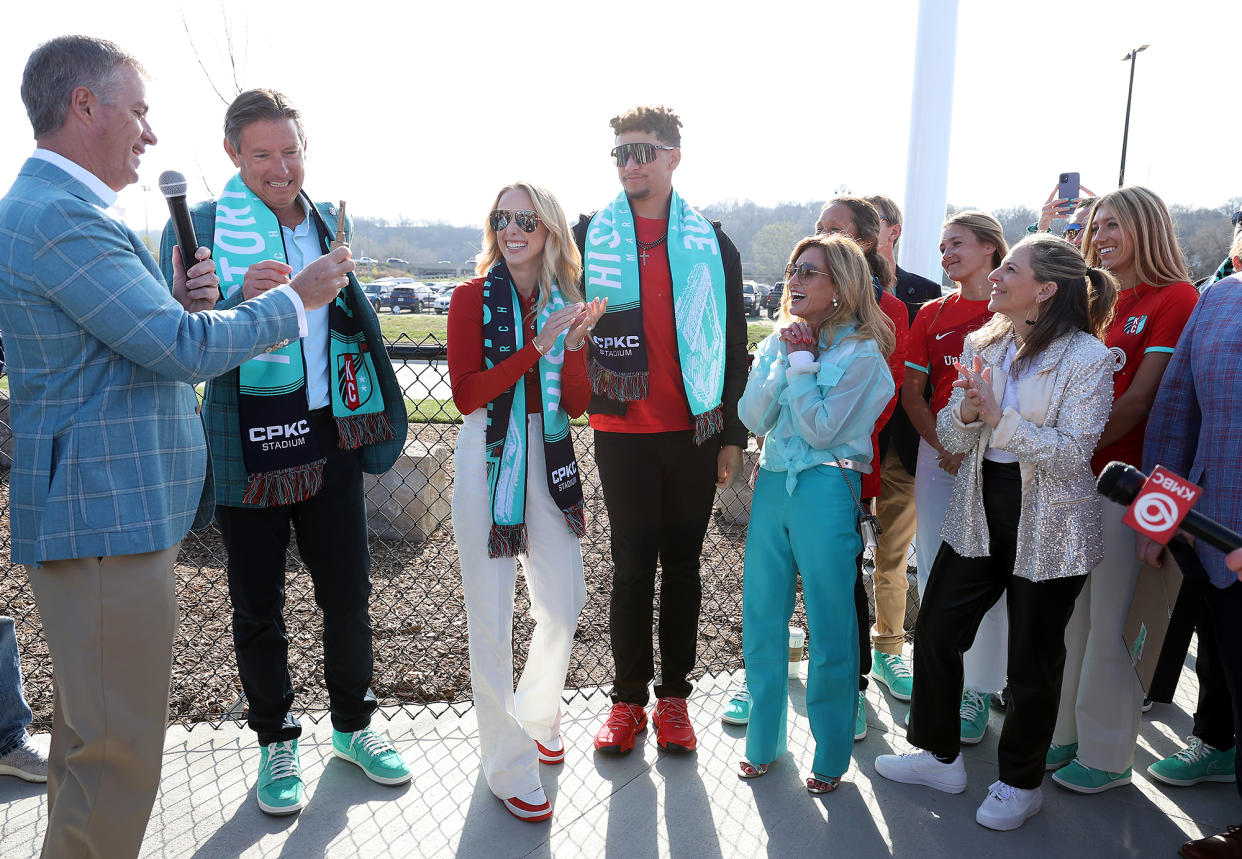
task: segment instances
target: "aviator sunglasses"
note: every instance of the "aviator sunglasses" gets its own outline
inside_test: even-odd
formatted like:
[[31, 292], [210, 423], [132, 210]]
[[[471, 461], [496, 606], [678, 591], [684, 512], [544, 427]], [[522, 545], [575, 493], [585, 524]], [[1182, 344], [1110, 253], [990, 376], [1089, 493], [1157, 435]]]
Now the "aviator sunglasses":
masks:
[[1063, 232], [1064, 238], [1069, 239], [1075, 238], [1084, 230], [1084, 225], [1071, 223], [1066, 225]]
[[804, 263], [796, 265], [794, 264], [787, 265], [785, 270], [786, 282], [792, 281], [796, 276], [799, 280], [804, 281], [815, 275], [822, 275], [826, 277], [831, 277], [828, 273], [814, 269], [810, 263]]
[[489, 215], [489, 225], [493, 231], [499, 232], [505, 229], [511, 221], [515, 222], [520, 229], [527, 233], [533, 233], [538, 227], [540, 218], [534, 210], [493, 210]]
[[644, 142], [637, 142], [620, 145], [612, 149], [610, 154], [615, 160], [617, 167], [624, 167], [631, 157], [638, 164], [648, 164], [655, 160], [657, 150], [672, 151], [678, 147]]

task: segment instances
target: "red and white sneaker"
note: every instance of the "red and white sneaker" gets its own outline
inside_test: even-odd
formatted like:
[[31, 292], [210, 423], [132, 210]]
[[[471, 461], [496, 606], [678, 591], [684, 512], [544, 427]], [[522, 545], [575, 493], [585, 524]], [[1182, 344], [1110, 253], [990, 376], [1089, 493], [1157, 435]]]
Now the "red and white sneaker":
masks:
[[539, 787], [533, 791], [516, 797], [508, 798], [502, 800], [507, 810], [514, 816], [526, 822], [536, 822], [546, 820], [552, 816], [552, 806], [543, 789]]
[[608, 717], [597, 733], [594, 739], [595, 750], [611, 754], [623, 754], [632, 751], [637, 734], [646, 729], [647, 717], [643, 706], [622, 702], [613, 703]]
[[664, 750], [670, 752], [691, 752], [697, 747], [697, 740], [687, 712], [686, 698], [666, 697], [659, 699], [652, 718], [656, 728], [657, 744]]
[[535, 743], [537, 748], [538, 758], [541, 763], [552, 765], [564, 763], [565, 755], [565, 747], [562, 738], [558, 736], [549, 741], [549, 745], [545, 745], [536, 740]]

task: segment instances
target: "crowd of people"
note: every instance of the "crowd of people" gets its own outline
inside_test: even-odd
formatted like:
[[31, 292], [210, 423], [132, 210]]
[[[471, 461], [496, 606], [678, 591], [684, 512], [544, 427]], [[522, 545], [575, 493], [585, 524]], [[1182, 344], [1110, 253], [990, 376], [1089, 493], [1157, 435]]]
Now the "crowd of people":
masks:
[[[593, 740], [599, 754], [628, 754], [650, 721], [664, 753], [693, 752], [698, 742], [688, 708], [701, 602], [700, 557], [716, 491], [749, 476], [754, 487], [743, 574], [744, 683], [721, 717], [747, 729], [739, 777], [753, 780], [786, 763], [788, 627], [800, 578], [810, 638], [805, 705], [815, 743], [804, 784], [812, 795], [838, 790], [867, 724], [862, 693], [871, 677], [909, 705], [908, 752], [874, 759], [881, 777], [958, 794], [968, 787], [960, 747], [984, 738], [990, 702], [1004, 710], [997, 774], [975, 817], [989, 829], [1013, 830], [1041, 809], [1044, 772], [1069, 791], [1095, 793], [1129, 784], [1145, 696], [1120, 635], [1141, 566], [1168, 557], [1122, 525], [1123, 508], [1097, 495], [1094, 477], [1112, 459], [1148, 470], [1161, 463], [1204, 487], [1201, 510], [1231, 525], [1242, 521], [1242, 489], [1230, 447], [1240, 414], [1242, 281], [1226, 265], [1202, 295], [1189, 281], [1165, 202], [1141, 186], [1081, 199], [1051, 196], [1031, 234], [1010, 248], [992, 215], [962, 211], [942, 224], [940, 249], [951, 292], [895, 265], [902, 212], [888, 196], [832, 198], [789, 255], [778, 328], [748, 356], [740, 254], [725, 232], [675, 192], [682, 123], [669, 108], [640, 106], [611, 119], [619, 194], [572, 226], [552, 192], [523, 181], [499, 189], [487, 213], [476, 277], [454, 291], [448, 318], [451, 391], [464, 420], [456, 441], [452, 518], [465, 601], [483, 777], [510, 814], [529, 822], [553, 815], [538, 770], [566, 760], [560, 706], [575, 628], [585, 600], [583, 490], [568, 421], [588, 413], [611, 534], [611, 706]], [[382, 785], [407, 783], [412, 771], [388, 737], [372, 728], [370, 578], [361, 474], [388, 470], [406, 440], [405, 404], [347, 247], [333, 241], [337, 210], [304, 192], [306, 135], [299, 112], [275, 90], [243, 91], [224, 114], [224, 148], [238, 172], [190, 214], [200, 248], [185, 260], [170, 222], [157, 263], [130, 229], [107, 211], [152, 144], [141, 64], [109, 41], [67, 36], [39, 46], [27, 63], [21, 89], [38, 147], [0, 204], [0, 324], [5, 330], [15, 451], [11, 482], [12, 556], [28, 572], [54, 665], [55, 716], [49, 753], [46, 855], [137, 855], [158, 785], [177, 610], [171, 568], [184, 535], [214, 518], [224, 538], [237, 664], [260, 754], [255, 797], [266, 814], [296, 814], [305, 804], [282, 608], [291, 528], [322, 610], [333, 751]], [[1148, 770], [1167, 785], [1237, 780], [1235, 736], [1242, 717], [1242, 557], [1181, 539], [1171, 548], [1186, 578], [1173, 627], [1199, 631], [1200, 707], [1191, 744]], [[41, 754], [23, 728], [0, 723], [0, 772], [36, 777]], [[515, 687], [512, 627], [519, 564], [536, 626]], [[905, 655], [906, 561], [914, 542], [920, 603], [911, 664]], [[1184, 844], [1185, 857], [1242, 856], [1242, 829]], [[871, 626], [861, 570], [865, 545], [874, 545], [875, 627]], [[0, 626], [0, 683], [17, 669], [10, 622]], [[741, 473], [751, 434], [761, 446], [754, 474]], [[1174, 667], [1147, 694], [1162, 701], [1177, 680]], [[1229, 263], [1242, 265], [1242, 229], [1236, 230]], [[207, 382], [201, 417], [191, 384]], [[1049, 231], [1054, 217], [1069, 216], [1063, 237]]]

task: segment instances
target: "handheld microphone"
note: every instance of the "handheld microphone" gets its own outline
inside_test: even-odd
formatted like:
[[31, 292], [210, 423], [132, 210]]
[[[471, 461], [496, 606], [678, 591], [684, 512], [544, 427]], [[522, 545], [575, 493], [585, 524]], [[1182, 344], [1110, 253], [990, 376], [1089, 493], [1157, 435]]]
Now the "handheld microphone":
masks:
[[[1097, 481], [1097, 489], [1100, 494], [1119, 504], [1130, 506], [1148, 479], [1141, 471], [1127, 464], [1115, 461], [1109, 463], [1102, 471]], [[1226, 553], [1242, 547], [1242, 535], [1191, 508], [1181, 521], [1180, 528], [1196, 538]]]
[[168, 205], [177, 243], [181, 251], [183, 264], [186, 271], [197, 262], [195, 254], [199, 246], [189, 214], [186, 198], [188, 184], [185, 176], [176, 170], [165, 170], [159, 177], [159, 188], [166, 198]]

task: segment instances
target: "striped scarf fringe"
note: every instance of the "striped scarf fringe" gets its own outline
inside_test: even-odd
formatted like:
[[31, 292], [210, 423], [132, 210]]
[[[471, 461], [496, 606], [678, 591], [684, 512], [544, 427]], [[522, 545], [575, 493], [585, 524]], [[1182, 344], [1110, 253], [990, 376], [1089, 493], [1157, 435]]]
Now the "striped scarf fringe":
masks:
[[340, 449], [355, 450], [366, 445], [392, 440], [395, 436], [391, 422], [384, 412], [336, 416], [339, 444]]
[[583, 501], [578, 501], [567, 509], [562, 511], [566, 522], [576, 537], [581, 538], [585, 537], [586, 533], [585, 520], [585, 511]]
[[721, 405], [705, 412], [694, 416], [694, 441], [696, 445], [701, 445], [723, 430], [723, 415]]
[[488, 558], [512, 557], [528, 553], [528, 530], [524, 523], [512, 525], [502, 525], [493, 523], [490, 530], [488, 540]]
[[619, 402], [627, 402], [645, 400], [648, 395], [649, 377], [646, 371], [627, 373], [617, 372], [604, 367], [595, 360], [590, 360], [588, 367], [588, 375], [592, 391], [597, 394]]
[[321, 458], [312, 462], [284, 469], [250, 474], [242, 502], [247, 505], [274, 506], [287, 505], [303, 501], [315, 495], [323, 487], [323, 471], [326, 460]]

